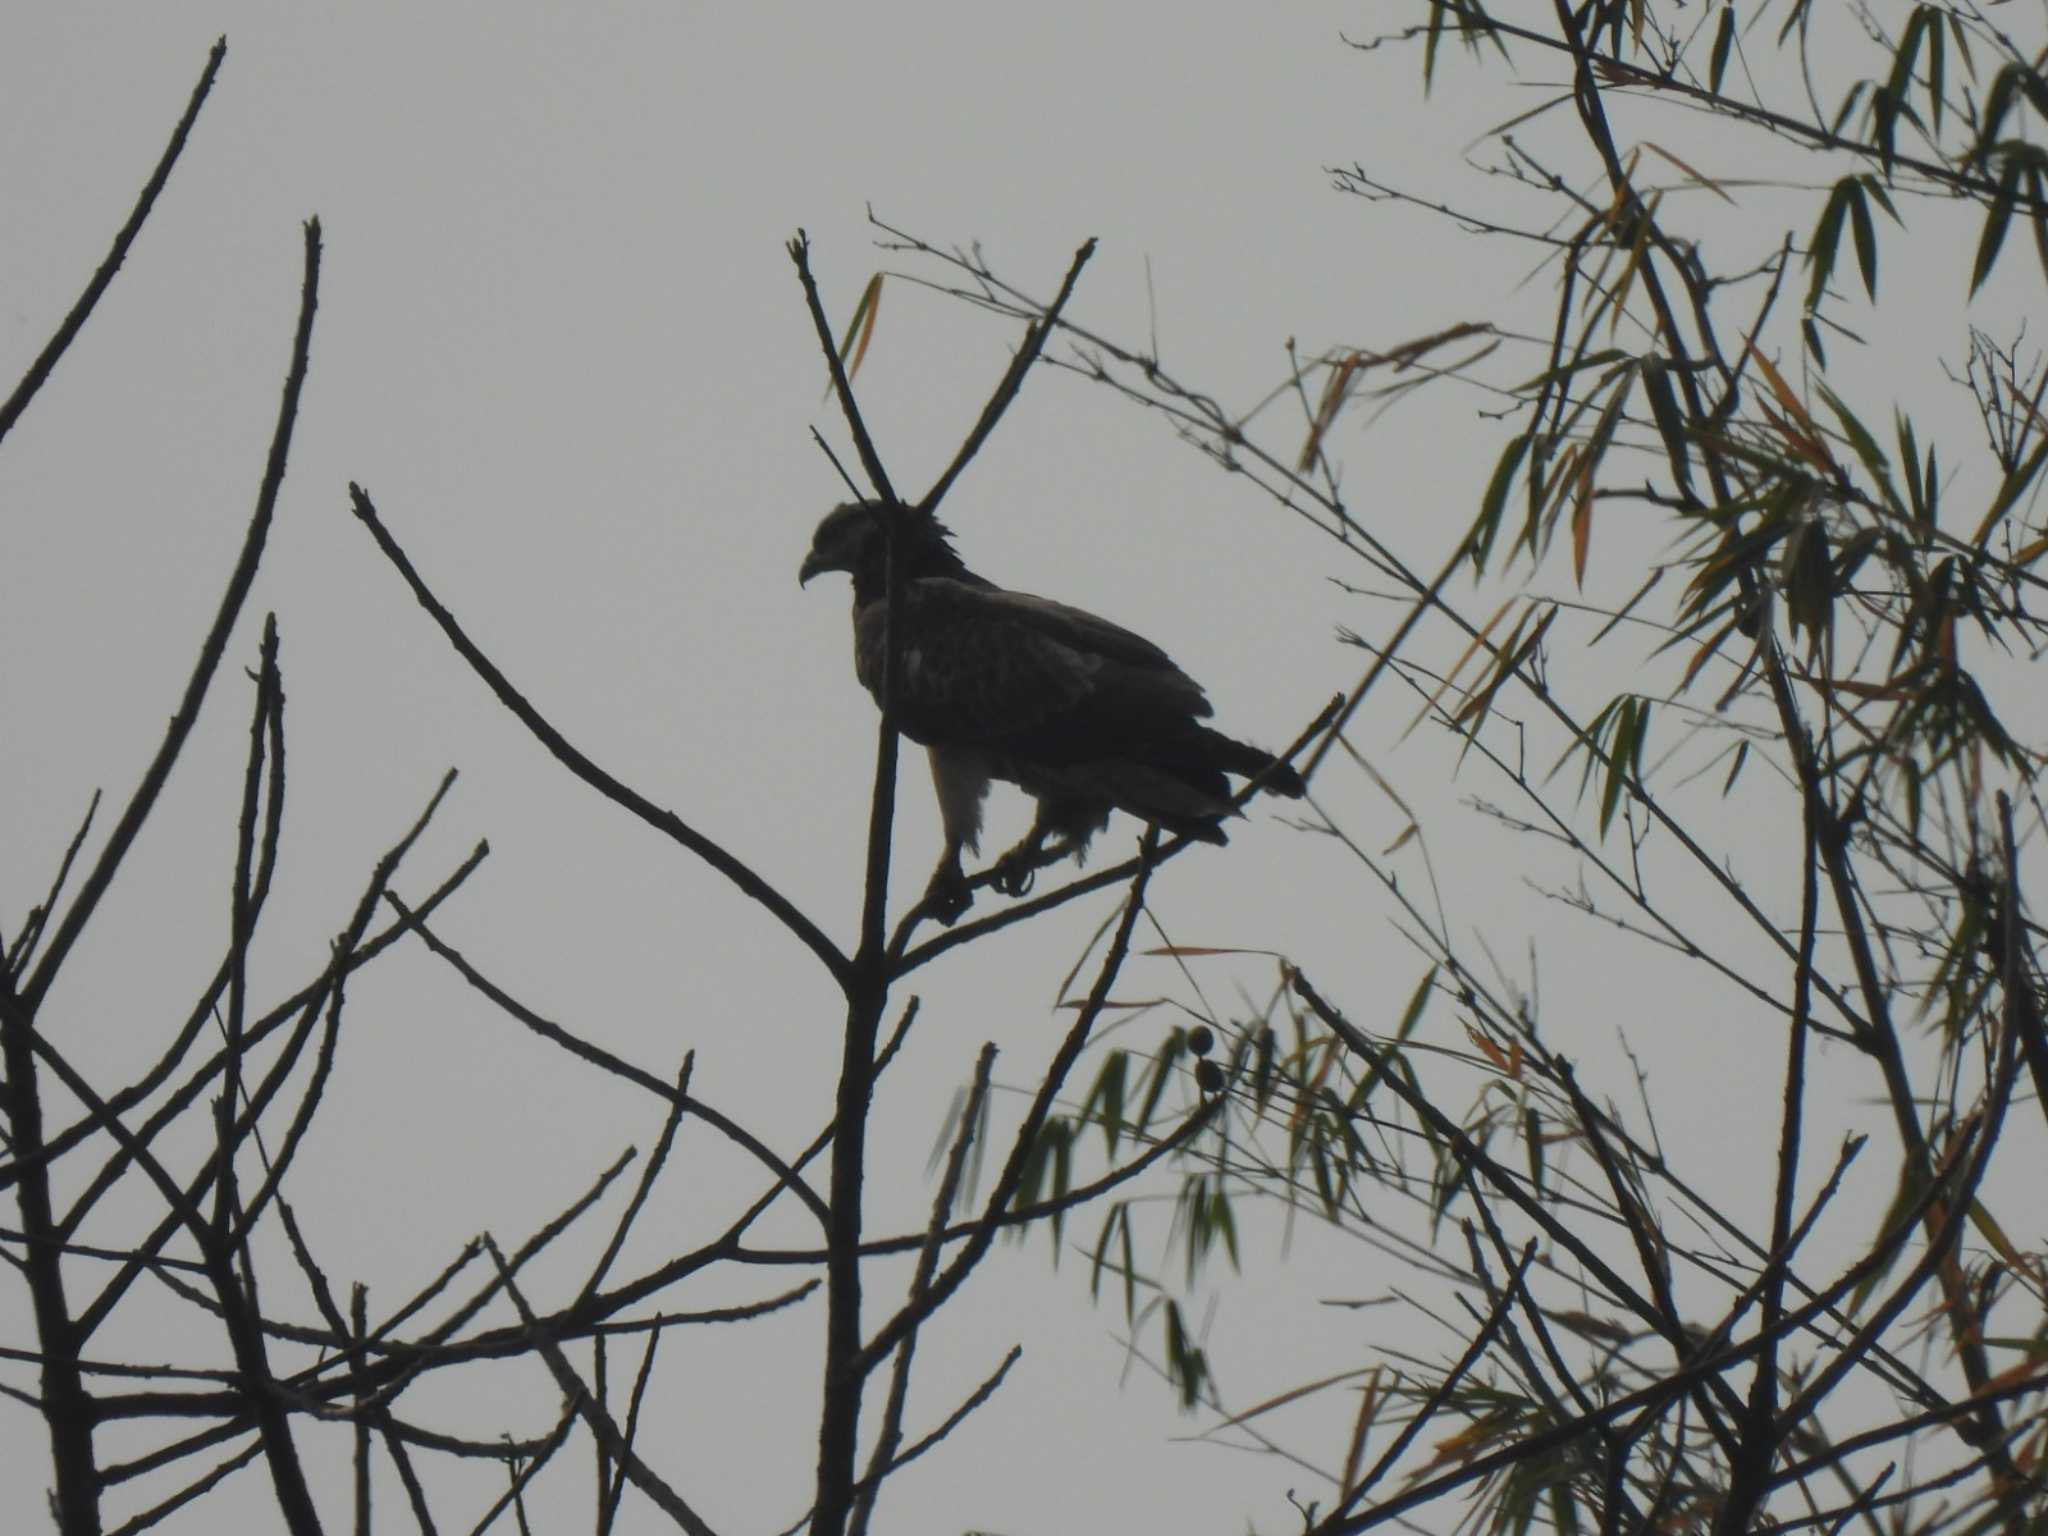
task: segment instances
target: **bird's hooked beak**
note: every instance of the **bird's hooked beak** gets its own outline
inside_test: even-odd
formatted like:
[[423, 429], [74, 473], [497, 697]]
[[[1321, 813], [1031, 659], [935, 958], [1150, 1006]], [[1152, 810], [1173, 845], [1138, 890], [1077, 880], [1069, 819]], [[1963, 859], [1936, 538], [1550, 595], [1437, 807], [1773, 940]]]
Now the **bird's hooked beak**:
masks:
[[811, 578], [835, 567], [821, 552], [814, 548], [806, 556], [799, 569], [799, 587], [804, 587]]

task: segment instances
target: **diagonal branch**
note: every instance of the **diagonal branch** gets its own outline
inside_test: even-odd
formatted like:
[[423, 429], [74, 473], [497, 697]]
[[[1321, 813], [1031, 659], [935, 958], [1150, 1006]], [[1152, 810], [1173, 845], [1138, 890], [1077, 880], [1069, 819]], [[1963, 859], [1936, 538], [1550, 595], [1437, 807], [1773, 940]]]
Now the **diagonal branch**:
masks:
[[769, 911], [843, 983], [850, 963], [825, 934], [783, 895], [732, 854], [669, 811], [663, 810], [612, 776], [570, 743], [513, 685], [465, 633], [452, 614], [433, 594], [382, 522], [366, 490], [352, 482], [350, 492], [355, 513], [457, 651], [498, 698], [560, 763], [600, 794], [691, 851]]
[[32, 1018], [68, 953], [88, 923], [150, 813], [191, 732], [249, 590], [265, 548], [282, 482], [308, 363], [320, 274], [321, 240], [319, 221], [313, 218], [305, 225], [302, 297], [290, 363], [255, 510], [235, 568], [163, 742], [36, 969], [21, 990], [20, 1000], [25, 1016]]
[[943, 474], [922, 499], [918, 510], [927, 515], [935, 512], [954, 482], [975, 456], [1019, 393], [1025, 374], [1036, 361], [1070, 297], [1082, 271], [1096, 250], [1096, 241], [1092, 236], [1077, 250], [1059, 290], [1049, 306], [1030, 323], [1023, 342], [971, 432]]
[[118, 232], [108, 255], [68, 314], [5, 403], [0, 401], [0, 440], [4, 438], [67, 351], [116, 275], [169, 177], [225, 58], [226, 38], [217, 38], [187, 107], [126, 223]]
[[559, 1386], [608, 1455], [619, 1464], [627, 1477], [682, 1529], [694, 1536], [715, 1536], [710, 1526], [630, 1448], [618, 1427], [574, 1372], [560, 1346], [536, 1325], [537, 1321], [494, 1241], [488, 1235], [483, 1239], [506, 1291], [518, 1311], [533, 1347], [539, 1352]]

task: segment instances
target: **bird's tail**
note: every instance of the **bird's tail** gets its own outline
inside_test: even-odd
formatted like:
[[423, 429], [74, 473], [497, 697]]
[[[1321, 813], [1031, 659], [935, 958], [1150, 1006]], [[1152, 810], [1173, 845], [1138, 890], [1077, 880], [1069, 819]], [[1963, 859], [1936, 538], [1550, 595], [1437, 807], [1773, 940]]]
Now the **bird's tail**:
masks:
[[1199, 726], [1197, 730], [1211, 760], [1224, 771], [1242, 778], [1259, 780], [1261, 789], [1293, 798], [1305, 795], [1306, 784], [1292, 766], [1260, 748], [1236, 740], [1205, 726]]

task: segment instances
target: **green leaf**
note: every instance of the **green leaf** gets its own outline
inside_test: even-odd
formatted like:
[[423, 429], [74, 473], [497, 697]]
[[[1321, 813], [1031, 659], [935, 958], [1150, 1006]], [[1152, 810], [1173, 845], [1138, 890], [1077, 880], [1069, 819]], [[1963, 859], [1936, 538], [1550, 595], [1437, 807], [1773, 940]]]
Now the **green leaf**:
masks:
[[1745, 740], [1739, 744], [1728, 774], [1724, 782], [1722, 794], [1724, 799], [1732, 789], [1739, 774], [1746, 763], [1749, 751], [1749, 742]]
[[2014, 62], [2006, 66], [1995, 76], [1980, 116], [1979, 138], [1969, 157], [1970, 163], [1985, 159], [2001, 134], [2003, 123], [2014, 102], [2025, 67]]
[[1215, 1230], [1220, 1234], [1234, 1271], [1241, 1272], [1241, 1266], [1237, 1234], [1231, 1202], [1219, 1179], [1213, 1186], [1211, 1196], [1211, 1213]]
[[1433, 965], [1412, 994], [1395, 1035], [1396, 1040], [1406, 1041], [1420, 1020], [1425, 1007], [1431, 995], [1438, 968]]
[[1135, 1279], [1130, 1232], [1128, 1201], [1117, 1201], [1110, 1207], [1092, 1256], [1090, 1287], [1092, 1299], [1099, 1299], [1100, 1282], [1103, 1272], [1108, 1267], [1108, 1250], [1113, 1237], [1121, 1236], [1121, 1266], [1127, 1321], [1133, 1318], [1135, 1311]]
[[1880, 1261], [1856, 1288], [1849, 1300], [1847, 1310], [1851, 1318], [1856, 1315], [1888, 1274], [1902, 1252], [1912, 1244], [1912, 1232], [1897, 1230], [1926, 1187], [1924, 1175], [1910, 1159], [1903, 1163], [1893, 1199], [1877, 1229], [1878, 1240], [1872, 1244], [1872, 1251], [1881, 1253]]
[[1962, 16], [1950, 11], [1947, 18], [1948, 32], [1962, 58], [1966, 72], [1974, 83], [1977, 77], [1973, 58], [1970, 49], [1968, 36], [1964, 28]]
[[2017, 159], [2008, 157], [1992, 206], [1988, 214], [1975, 261], [1969, 292], [1973, 296], [1992, 270], [2005, 237], [2019, 192], [2021, 165]]
[[1649, 701], [1631, 696], [1622, 700], [1614, 716], [1614, 728], [1607, 752], [1608, 759], [1598, 825], [1600, 833], [1604, 836], [1619, 805], [1631, 771], [1639, 769], [1649, 713]]
[[1907, 489], [1913, 522], [1924, 525], [1926, 519], [1927, 497], [1920, 478], [1921, 468], [1915, 433], [1910, 420], [1903, 412], [1895, 409], [1895, 431], [1906, 476]]
[[1111, 1160], [1115, 1158], [1122, 1129], [1128, 1067], [1128, 1052], [1114, 1048], [1109, 1053], [1082, 1106], [1079, 1119], [1085, 1124], [1092, 1114], [1103, 1130], [1107, 1155]]
[[1922, 6], [1915, 16], [1923, 15], [1930, 19], [1927, 29], [1929, 53], [1928, 66], [1928, 91], [1930, 120], [1934, 134], [1939, 134], [1944, 109], [1943, 96], [1945, 69], [1945, 34], [1940, 16], [1929, 7]]
[[1712, 94], [1719, 95], [1729, 59], [1735, 39], [1735, 19], [1733, 5], [1724, 5], [1721, 10], [1710, 61], [1709, 89]]
[[1927, 453], [1924, 483], [1926, 502], [1925, 525], [1931, 531], [1938, 523], [1938, 509], [1939, 482], [1935, 445], [1930, 443]]
[[1892, 511], [1901, 516], [1905, 516], [1905, 508], [1899, 497], [1890, 472], [1890, 465], [1872, 435], [1833, 391], [1823, 382], [1816, 381], [1819, 392], [1837, 417], [1850, 444]]
[[1579, 474], [1590, 484], [1614, 437], [1629, 398], [1637, 370], [1632, 368], [1619, 375], [1618, 383], [1611, 389], [1608, 402], [1601, 414], [1588, 441]]
[[2007, 475], [1992, 505], [1979, 527], [1972, 541], [1976, 547], [1983, 548], [1992, 532], [2048, 461], [2048, 438], [2044, 438], [2030, 455]]
[[1156, 1057], [1148, 1075], [1149, 1081], [1139, 1115], [1134, 1127], [1134, 1134], [1142, 1135], [1150, 1124], [1176, 1064], [1184, 1050], [1183, 1033], [1177, 1030], [1169, 1036]]
[[1192, 1409], [1197, 1405], [1208, 1376], [1205, 1353], [1189, 1340], [1178, 1303], [1169, 1298], [1165, 1311], [1165, 1353], [1169, 1381], [1179, 1389], [1183, 1409]]
[[1504, 450], [1483, 497], [1480, 512], [1466, 537], [1476, 573], [1483, 570], [1500, 525], [1507, 496], [1531, 442], [1531, 433], [1525, 432], [1511, 439]]
[[2039, 163], [2029, 164], [2027, 174], [2029, 187], [2036, 210], [2029, 218], [2044, 276], [2048, 276], [2048, 215], [2039, 210], [2048, 204], [2048, 179]]
[[1809, 311], [1819, 308], [1836, 259], [1842, 227], [1849, 204], [1856, 196], [1857, 177], [1850, 175], [1837, 182], [1832, 190], [1816, 225], [1807, 256], [1811, 274], [1806, 304]]
[[1896, 123], [1903, 110], [1902, 105], [1889, 86], [1877, 88], [1872, 94], [1870, 110], [1873, 140], [1878, 151], [1880, 164], [1886, 175], [1890, 175], [1895, 155], [1895, 137]]
[[1885, 90], [1896, 99], [1903, 101], [1912, 83], [1914, 66], [1923, 35], [1936, 19], [1930, 8], [1923, 5], [1915, 8], [1903, 32], [1895, 52], [1891, 74]]
[[1872, 89], [1868, 81], [1857, 81], [1848, 91], [1830, 127], [1832, 133], [1841, 137], [1846, 124], [1866, 91]]
[[1684, 422], [1669, 376], [1668, 368], [1662, 359], [1652, 358], [1644, 363], [1641, 374], [1655, 424], [1663, 441], [1676, 483], [1689, 499], [1694, 494], [1689, 465]]
[[1849, 209], [1860, 271], [1865, 283], [1868, 296], [1874, 301], [1877, 275], [1877, 250], [1872, 219], [1864, 192], [1863, 182], [1860, 177], [1850, 179], [1850, 185], [1855, 189], [1849, 201]]
[[[1051, 1135], [1051, 1148], [1053, 1167], [1053, 1198], [1058, 1199], [1065, 1196], [1071, 1189], [1072, 1167], [1073, 1127], [1064, 1120], [1048, 1121], [1046, 1128]], [[1062, 1247], [1064, 1207], [1051, 1213], [1051, 1230], [1054, 1266], [1057, 1267]]]

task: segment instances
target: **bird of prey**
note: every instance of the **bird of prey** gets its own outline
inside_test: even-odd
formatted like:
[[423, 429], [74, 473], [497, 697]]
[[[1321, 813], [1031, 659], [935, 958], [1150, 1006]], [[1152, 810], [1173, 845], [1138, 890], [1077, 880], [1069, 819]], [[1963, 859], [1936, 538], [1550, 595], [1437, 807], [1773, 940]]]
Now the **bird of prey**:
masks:
[[1039, 802], [1031, 833], [997, 862], [995, 884], [1008, 895], [1022, 894], [1037, 867], [1069, 854], [1082, 861], [1089, 841], [1116, 808], [1174, 833], [1219, 844], [1227, 841], [1220, 821], [1233, 814], [1231, 774], [1290, 797], [1304, 794], [1303, 780], [1287, 763], [1201, 723], [1213, 712], [1203, 690], [1150, 641], [1085, 611], [1040, 597], [1004, 589], [969, 570], [952, 547], [950, 531], [930, 514], [875, 501], [840, 504], [821, 521], [799, 572], [800, 584], [823, 572], [844, 571], [852, 577], [855, 675], [881, 705], [888, 606], [886, 518], [895, 517], [905, 573], [903, 629], [895, 702], [898, 728], [928, 751], [946, 844], [925, 899], [950, 924], [969, 902], [961, 851], [978, 851], [984, 797], [993, 778], [1016, 784]]

